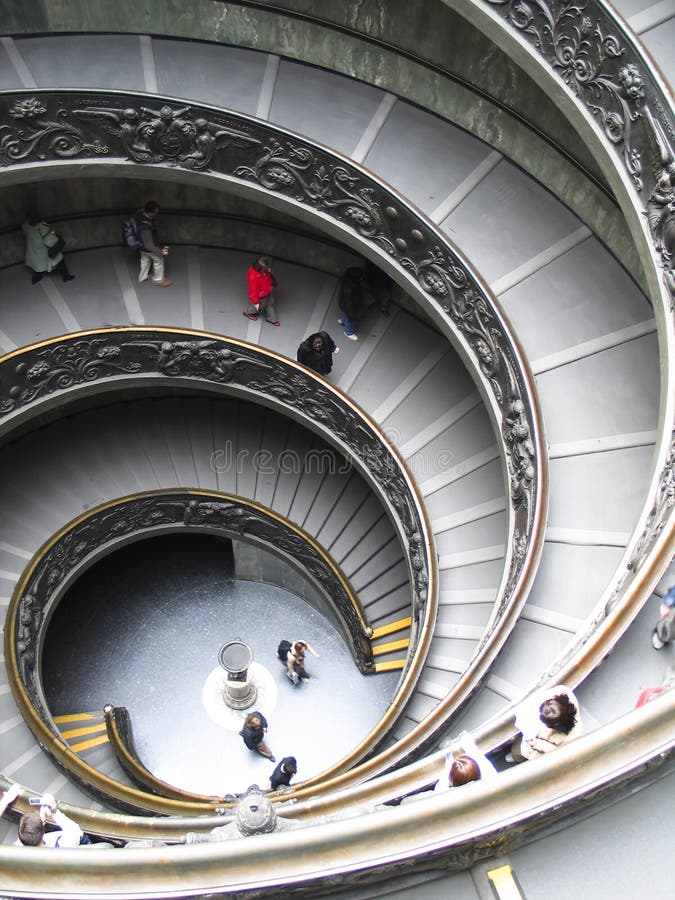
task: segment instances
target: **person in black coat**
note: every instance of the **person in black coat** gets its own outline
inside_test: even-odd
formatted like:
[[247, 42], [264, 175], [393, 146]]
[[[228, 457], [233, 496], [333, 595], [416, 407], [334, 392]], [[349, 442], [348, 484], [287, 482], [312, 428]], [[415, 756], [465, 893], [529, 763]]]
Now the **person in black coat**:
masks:
[[358, 340], [355, 330], [357, 321], [363, 318], [367, 311], [367, 304], [364, 292], [364, 286], [363, 282], [364, 274], [361, 269], [353, 267], [346, 270], [340, 281], [338, 302], [342, 315], [338, 322], [343, 326], [345, 335], [348, 339], [354, 341]]
[[270, 778], [271, 790], [275, 790], [281, 786], [289, 786], [291, 779], [297, 772], [297, 760], [293, 757], [284, 757], [276, 767]]
[[267, 730], [268, 725], [267, 721], [261, 712], [254, 711], [246, 717], [243, 727], [239, 733], [248, 748], [257, 752], [274, 762], [276, 762], [271, 750], [264, 742], [264, 736]]
[[297, 352], [297, 361], [321, 375], [328, 375], [332, 370], [332, 355], [340, 350], [327, 332], [323, 331], [311, 335], [299, 345]]

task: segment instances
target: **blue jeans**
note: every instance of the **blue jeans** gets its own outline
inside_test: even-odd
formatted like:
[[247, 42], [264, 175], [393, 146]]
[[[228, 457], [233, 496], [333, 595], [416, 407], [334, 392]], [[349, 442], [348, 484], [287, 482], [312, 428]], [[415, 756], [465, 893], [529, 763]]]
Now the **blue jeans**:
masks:
[[341, 313], [341, 318], [344, 329], [344, 333], [348, 336], [354, 334], [355, 332], [354, 324], [345, 313]]

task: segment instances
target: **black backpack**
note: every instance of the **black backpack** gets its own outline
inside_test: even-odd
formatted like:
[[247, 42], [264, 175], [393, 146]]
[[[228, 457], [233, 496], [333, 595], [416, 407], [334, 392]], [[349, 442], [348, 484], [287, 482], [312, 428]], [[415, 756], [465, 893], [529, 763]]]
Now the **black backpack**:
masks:
[[139, 238], [138, 231], [138, 223], [134, 215], [123, 223], [122, 230], [122, 240], [123, 246], [135, 249], [142, 249], [143, 245]]
[[279, 644], [277, 652], [279, 658], [285, 665], [287, 661], [287, 655], [291, 648], [291, 643], [287, 640], [282, 640]]

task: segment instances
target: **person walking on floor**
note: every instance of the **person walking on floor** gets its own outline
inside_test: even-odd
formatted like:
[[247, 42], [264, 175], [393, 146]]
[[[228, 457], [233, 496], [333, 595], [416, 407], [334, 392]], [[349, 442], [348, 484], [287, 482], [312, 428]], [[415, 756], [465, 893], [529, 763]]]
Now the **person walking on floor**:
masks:
[[355, 332], [356, 322], [366, 314], [367, 309], [363, 286], [363, 270], [354, 267], [346, 270], [340, 281], [338, 301], [342, 316], [337, 321], [343, 326], [345, 335], [349, 340], [354, 341], [359, 340]]
[[333, 355], [339, 353], [339, 349], [327, 332], [323, 331], [311, 335], [299, 345], [297, 352], [297, 361], [321, 375], [327, 375], [332, 371]]
[[255, 751], [266, 757], [273, 762], [277, 762], [271, 750], [264, 742], [264, 736], [267, 731], [268, 725], [267, 721], [261, 712], [256, 710], [247, 715], [242, 728], [239, 733], [248, 749]]
[[39, 282], [45, 273], [55, 271], [60, 274], [64, 283], [72, 280], [76, 277], [69, 272], [62, 251], [65, 242], [57, 235], [52, 227], [35, 214], [30, 214], [24, 223], [22, 229], [26, 239], [25, 264], [32, 272], [32, 284]]
[[287, 676], [296, 686], [300, 680], [303, 683], [307, 683], [310, 678], [309, 674], [305, 671], [305, 653], [308, 652], [316, 658], [320, 658], [319, 654], [304, 640], [299, 639], [292, 642], [286, 656]]
[[262, 314], [266, 322], [276, 327], [281, 326], [275, 310], [273, 290], [276, 286], [276, 280], [271, 271], [272, 265], [270, 257], [259, 257], [249, 268], [247, 273], [248, 291], [248, 301], [243, 314], [252, 321], [256, 321], [259, 315]]
[[159, 234], [158, 217], [160, 206], [156, 201], [148, 201], [143, 208], [135, 214], [137, 238], [140, 244], [140, 268], [138, 281], [143, 282], [147, 280], [152, 266], [152, 274], [151, 283], [156, 286], [165, 287], [171, 286], [172, 282], [165, 278], [165, 258], [169, 253], [169, 247], [162, 244]]
[[297, 772], [297, 762], [294, 757], [290, 756], [282, 759], [275, 769], [270, 777], [271, 790], [275, 790], [281, 786], [289, 786], [291, 779]]

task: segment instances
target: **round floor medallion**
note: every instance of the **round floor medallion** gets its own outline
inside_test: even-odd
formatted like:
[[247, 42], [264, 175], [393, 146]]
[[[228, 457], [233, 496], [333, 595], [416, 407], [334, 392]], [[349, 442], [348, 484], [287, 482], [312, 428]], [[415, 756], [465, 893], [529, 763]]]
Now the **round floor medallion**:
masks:
[[[202, 690], [202, 700], [205, 711], [213, 722], [226, 730], [239, 731], [245, 718], [252, 710], [248, 709], [239, 710], [228, 707], [223, 698], [223, 693], [227, 674], [221, 666], [216, 666], [207, 677]], [[277, 687], [274, 678], [267, 668], [256, 662], [250, 664], [250, 671], [257, 694], [255, 708], [267, 716], [273, 711], [277, 703]]]

